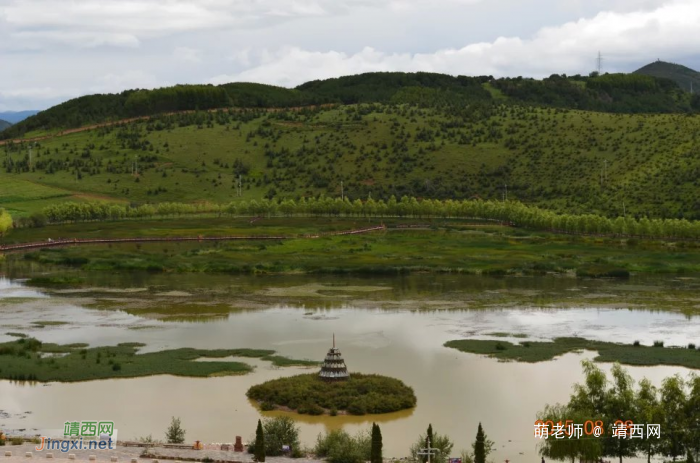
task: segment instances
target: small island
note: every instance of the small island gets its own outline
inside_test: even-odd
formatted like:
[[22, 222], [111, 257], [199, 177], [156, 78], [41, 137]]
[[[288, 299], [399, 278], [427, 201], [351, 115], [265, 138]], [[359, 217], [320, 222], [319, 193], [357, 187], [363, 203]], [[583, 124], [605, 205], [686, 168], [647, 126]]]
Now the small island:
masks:
[[319, 415], [328, 414], [332, 416], [343, 414], [361, 415], [390, 413], [415, 407], [416, 399], [413, 389], [397, 379], [374, 374], [348, 373], [347, 368], [340, 352], [335, 346], [335, 336], [333, 346], [329, 351], [319, 373], [305, 374], [272, 380], [250, 388], [247, 393], [249, 398], [258, 402], [263, 411], [278, 410], [294, 411], [300, 414]]

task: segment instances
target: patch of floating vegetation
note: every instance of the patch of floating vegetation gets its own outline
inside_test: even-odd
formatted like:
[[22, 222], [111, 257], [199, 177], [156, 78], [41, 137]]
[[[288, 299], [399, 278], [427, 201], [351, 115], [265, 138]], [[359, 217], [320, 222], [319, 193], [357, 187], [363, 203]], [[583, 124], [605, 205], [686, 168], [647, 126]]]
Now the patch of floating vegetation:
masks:
[[37, 277], [31, 278], [25, 282], [25, 285], [39, 287], [69, 287], [81, 285], [84, 281], [82, 278], [74, 276], [48, 276], [46, 277]]
[[417, 401], [413, 389], [397, 379], [378, 375], [368, 375], [351, 372], [349, 380], [330, 382], [321, 379], [317, 373], [311, 373], [276, 379], [251, 387], [247, 393], [249, 398], [258, 402], [262, 410], [267, 411], [278, 409], [294, 411], [301, 414], [322, 415], [350, 414], [355, 415], [390, 413], [415, 407]]
[[37, 321], [31, 322], [31, 326], [32, 325], [36, 327], [43, 328], [49, 326], [60, 326], [69, 324], [69, 322], [63, 321], [58, 321], [48, 320], [46, 321]]
[[590, 340], [576, 337], [559, 337], [550, 342], [540, 341], [526, 341], [519, 344], [515, 344], [505, 341], [468, 339], [448, 341], [444, 346], [468, 353], [485, 355], [502, 360], [507, 360], [523, 362], [538, 362], [551, 360], [558, 356], [571, 352], [576, 352], [586, 350], [595, 351], [599, 354], [594, 360], [600, 362], [617, 362], [628, 365], [643, 366], [671, 365], [695, 369], [700, 369], [700, 349], [696, 349], [692, 344], [686, 347], [664, 347], [663, 343], [652, 346], [644, 346], [637, 342], [632, 345]]
[[497, 332], [492, 332], [490, 333], [489, 333], [484, 334], [488, 336], [499, 337], [505, 337], [522, 338], [526, 338], [530, 337], [527, 334], [523, 333], [519, 333]]
[[[33, 338], [23, 338], [15, 341], [0, 343], [0, 378], [18, 381], [34, 381], [45, 382], [50, 381], [69, 382], [116, 378], [138, 377], [165, 374], [180, 376], [203, 377], [244, 374], [252, 371], [252, 367], [244, 362], [221, 361], [201, 362], [193, 361], [202, 357], [215, 358], [236, 357], [255, 358], [270, 362], [276, 366], [306, 366], [319, 364], [306, 360], [297, 360], [275, 355], [275, 351], [259, 349], [217, 349], [209, 350], [184, 348], [139, 354], [138, 350], [145, 344], [133, 342], [123, 343], [113, 346], [105, 346], [89, 348], [87, 344], [81, 343], [62, 345], [41, 342]], [[61, 354], [57, 355], [46, 358], [47, 354]]]
[[304, 285], [285, 287], [274, 287], [261, 290], [259, 294], [265, 296], [288, 297], [308, 297], [334, 295], [338, 293], [365, 293], [370, 292], [390, 290], [394, 288], [387, 286], [354, 286], [332, 285], [316, 283], [312, 283]]
[[5, 335], [6, 335], [19, 338], [25, 338], [29, 336], [25, 334], [18, 332], [6, 332]]

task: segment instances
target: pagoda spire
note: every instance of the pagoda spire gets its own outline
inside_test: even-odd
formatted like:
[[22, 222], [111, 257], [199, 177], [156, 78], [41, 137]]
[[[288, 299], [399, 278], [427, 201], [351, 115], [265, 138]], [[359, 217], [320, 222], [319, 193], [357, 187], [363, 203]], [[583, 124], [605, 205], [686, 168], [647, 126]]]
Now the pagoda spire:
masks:
[[335, 350], [335, 335], [333, 332], [333, 347]]

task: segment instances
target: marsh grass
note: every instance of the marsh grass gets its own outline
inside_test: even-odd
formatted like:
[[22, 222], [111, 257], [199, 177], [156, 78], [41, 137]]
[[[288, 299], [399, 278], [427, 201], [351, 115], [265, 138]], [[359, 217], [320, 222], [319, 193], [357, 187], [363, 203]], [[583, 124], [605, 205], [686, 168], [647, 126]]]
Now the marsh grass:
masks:
[[[477, 274], [496, 277], [509, 275], [576, 274], [582, 278], [626, 278], [633, 273], [665, 273], [700, 272], [700, 248], [689, 247], [682, 249], [669, 248], [665, 243], [651, 241], [638, 244], [632, 254], [623, 240], [574, 237], [541, 233], [527, 233], [517, 239], [512, 238], [513, 230], [502, 226], [473, 233], [447, 229], [456, 221], [435, 221], [438, 230], [420, 230], [379, 232], [362, 235], [328, 237], [264, 242], [245, 241], [210, 243], [166, 243], [99, 245], [46, 249], [25, 254], [8, 254], [10, 261], [26, 259], [30, 261], [91, 271], [127, 271], [250, 274], [287, 274], [291, 273], [393, 275], [421, 272]], [[342, 230], [368, 225], [359, 219], [345, 218], [334, 219], [280, 218], [261, 220], [252, 225], [238, 219], [212, 218], [151, 221], [139, 222], [137, 234], [133, 222], [70, 224], [39, 229], [22, 230], [21, 240], [40, 240], [50, 236], [104, 237], [153, 236], [208, 236], [269, 234], [294, 235], [338, 229]], [[61, 275], [54, 277], [41, 277], [30, 280], [30, 284], [58, 287], [81, 285], [80, 277]]]
[[[116, 346], [107, 346], [90, 348], [81, 343], [62, 345], [40, 342], [32, 338], [23, 338], [18, 340], [0, 344], [0, 378], [21, 381], [29, 380], [43, 382], [49, 381], [70, 382], [123, 377], [137, 377], [164, 374], [180, 376], [203, 377], [242, 374], [250, 372], [253, 368], [246, 363], [226, 361], [196, 362], [200, 358], [248, 357], [269, 361], [278, 366], [307, 366], [313, 363], [303, 360], [295, 360], [275, 355], [273, 350], [251, 349], [220, 349], [208, 350], [184, 348], [139, 354], [137, 350], [145, 345], [138, 343], [123, 343]], [[41, 358], [45, 353], [66, 354], [59, 357]]]
[[510, 343], [505, 341], [481, 340], [458, 340], [448, 341], [445, 346], [465, 352], [484, 355], [504, 360], [510, 360], [524, 362], [538, 362], [551, 360], [558, 356], [571, 352], [584, 350], [597, 351], [598, 355], [595, 360], [599, 362], [617, 362], [629, 365], [651, 366], [662, 365], [673, 365], [696, 369], [700, 369], [700, 352], [683, 348], [667, 347], [653, 347], [587, 340], [582, 338], [570, 337], [561, 337], [549, 342], [529, 341], [528, 346]]

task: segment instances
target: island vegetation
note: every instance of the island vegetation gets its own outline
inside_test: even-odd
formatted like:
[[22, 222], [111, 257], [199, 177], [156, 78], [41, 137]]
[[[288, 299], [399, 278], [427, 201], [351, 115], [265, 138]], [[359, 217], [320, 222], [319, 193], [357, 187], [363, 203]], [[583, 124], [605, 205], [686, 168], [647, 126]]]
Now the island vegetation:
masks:
[[356, 415], [389, 413], [415, 407], [416, 399], [413, 389], [406, 385], [400, 380], [384, 376], [371, 374], [351, 373], [349, 380], [331, 382], [320, 379], [318, 374], [306, 374], [272, 380], [250, 388], [247, 393], [248, 397], [258, 402], [263, 410], [286, 409], [302, 414], [316, 415], [329, 414], [349, 414]]
[[642, 345], [638, 340], [632, 344], [625, 344], [590, 340], [574, 337], [560, 337], [550, 341], [521, 341], [518, 345], [502, 340], [480, 340], [468, 339], [448, 341], [445, 346], [465, 352], [486, 355], [501, 360], [505, 360], [525, 362], [536, 362], [547, 361], [569, 352], [586, 350], [595, 351], [599, 354], [593, 359], [598, 362], [618, 362], [622, 364], [642, 366], [673, 365], [700, 370], [700, 350], [694, 343], [681, 347], [671, 347], [665, 346], [663, 341], [655, 341], [650, 345]]
[[203, 377], [244, 374], [252, 371], [252, 366], [240, 361], [197, 361], [198, 359], [231, 357], [256, 358], [269, 361], [278, 366], [310, 366], [318, 363], [304, 360], [294, 360], [274, 355], [275, 351], [256, 349], [219, 349], [209, 350], [186, 348], [145, 353], [137, 352], [144, 345], [137, 343], [122, 343], [115, 346], [88, 347], [88, 345], [79, 343], [63, 345], [42, 342], [36, 339], [27, 337], [8, 342], [0, 343], [0, 378], [16, 381], [29, 381], [46, 382], [50, 381], [71, 382], [101, 379], [138, 377], [165, 374], [179, 376]]

